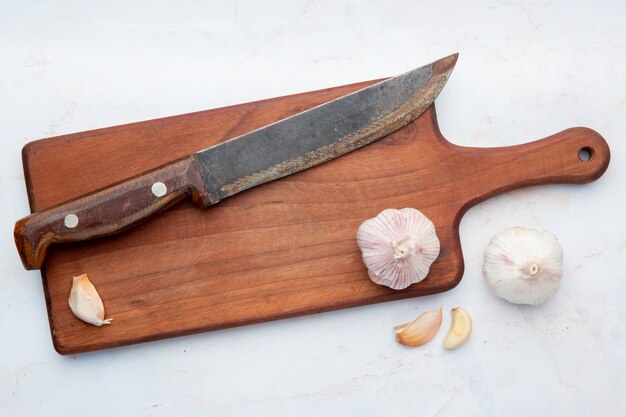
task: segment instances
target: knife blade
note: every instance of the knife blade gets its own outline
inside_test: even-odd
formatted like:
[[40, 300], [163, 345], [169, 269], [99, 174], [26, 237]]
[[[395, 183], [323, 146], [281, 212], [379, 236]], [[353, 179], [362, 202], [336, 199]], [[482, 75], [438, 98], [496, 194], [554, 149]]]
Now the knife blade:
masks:
[[196, 206], [205, 208], [241, 191], [294, 173], [333, 159], [366, 145], [397, 130], [414, 120], [430, 106], [445, 84], [457, 60], [458, 54], [454, 54], [315, 107], [136, 176], [109, 187], [30, 215], [16, 222], [14, 232], [15, 242], [25, 269], [37, 269], [42, 266], [47, 249], [51, 244], [86, 240], [110, 235], [130, 228], [185, 198], [191, 197]]

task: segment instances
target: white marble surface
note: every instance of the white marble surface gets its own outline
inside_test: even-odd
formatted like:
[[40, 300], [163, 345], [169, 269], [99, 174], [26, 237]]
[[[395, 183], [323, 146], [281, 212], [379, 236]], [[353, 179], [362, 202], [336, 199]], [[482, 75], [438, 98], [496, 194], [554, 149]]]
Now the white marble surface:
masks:
[[[0, 186], [0, 416], [170, 416], [174, 415], [361, 416], [626, 416], [626, 237], [624, 180], [626, 176], [626, 4], [622, 1], [313, 1], [169, 1], [39, 1], [3, 0], [0, 5]], [[530, 141], [578, 124], [591, 127], [604, 134], [612, 149], [612, 164], [603, 178], [587, 186], [542, 186], [501, 195], [468, 211], [460, 226], [467, 270], [459, 287], [443, 294], [221, 331], [70, 357], [61, 357], [52, 349], [39, 273], [23, 271], [11, 239], [14, 221], [29, 211], [19, 153], [24, 143], [37, 138], [200, 110], [395, 74], [458, 50], [461, 54], [457, 68], [437, 103], [441, 129], [450, 140], [463, 145], [498, 146]], [[543, 228], [559, 236], [566, 255], [562, 289], [550, 302], [538, 307], [519, 307], [491, 296], [480, 274], [482, 251], [492, 235], [512, 225]], [[470, 341], [456, 352], [442, 350], [443, 329], [432, 343], [415, 350], [404, 349], [393, 341], [391, 327], [441, 305], [446, 309], [462, 304], [473, 316], [475, 328]]]

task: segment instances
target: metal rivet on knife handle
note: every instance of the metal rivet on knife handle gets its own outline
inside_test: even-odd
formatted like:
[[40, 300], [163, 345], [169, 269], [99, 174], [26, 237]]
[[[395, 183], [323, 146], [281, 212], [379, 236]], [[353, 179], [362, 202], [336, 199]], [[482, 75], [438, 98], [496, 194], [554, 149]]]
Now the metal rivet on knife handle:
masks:
[[79, 220], [77, 216], [74, 214], [68, 214], [64, 219], [64, 225], [68, 228], [75, 228], [78, 224]]
[[151, 189], [152, 193], [157, 197], [161, 197], [163, 196], [167, 193], [167, 189], [166, 185], [162, 182], [156, 182], [152, 185]]

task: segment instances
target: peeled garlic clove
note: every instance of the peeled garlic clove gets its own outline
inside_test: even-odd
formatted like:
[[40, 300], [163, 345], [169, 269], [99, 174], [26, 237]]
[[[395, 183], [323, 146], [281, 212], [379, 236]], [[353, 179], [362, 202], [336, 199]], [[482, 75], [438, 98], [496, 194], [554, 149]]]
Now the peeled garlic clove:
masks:
[[428, 274], [430, 267], [439, 254], [440, 246], [433, 223], [421, 211], [411, 208], [405, 208], [400, 210], [392, 209], [387, 209], [383, 211], [374, 218], [365, 221], [359, 228], [357, 234], [357, 243], [361, 250], [364, 263], [368, 269], [370, 278], [377, 284], [384, 285], [394, 289], [403, 289], [414, 283], [422, 281]]
[[442, 317], [442, 308], [438, 310], [424, 313], [412, 322], [394, 327], [395, 335], [397, 342], [408, 347], [413, 347], [422, 345], [428, 342], [435, 336], [441, 325]]
[[444, 349], [454, 349], [464, 344], [471, 334], [472, 326], [472, 322], [468, 313], [460, 307], [456, 307], [451, 310], [452, 318], [451, 326], [444, 340]]
[[95, 326], [100, 326], [104, 324], [110, 324], [111, 319], [105, 319], [105, 310], [101, 299], [95, 288], [88, 278], [87, 273], [73, 278], [73, 282], [68, 302], [72, 312], [80, 319]]
[[556, 238], [552, 235], [545, 232], [519, 227], [515, 227], [506, 230], [494, 236], [485, 250], [482, 272], [492, 292], [496, 295], [512, 303], [521, 304], [541, 304], [553, 296], [558, 290], [563, 271], [563, 251]]

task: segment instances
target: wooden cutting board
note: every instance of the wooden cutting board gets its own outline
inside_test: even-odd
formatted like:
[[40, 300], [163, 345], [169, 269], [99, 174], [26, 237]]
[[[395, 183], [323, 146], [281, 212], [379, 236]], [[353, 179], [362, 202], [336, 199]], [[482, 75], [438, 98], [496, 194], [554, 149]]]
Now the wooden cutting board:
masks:
[[[543, 140], [519, 146], [491, 149], [457, 147], [444, 139], [438, 129], [434, 105], [413, 123], [376, 143], [312, 169], [248, 190], [203, 211], [186, 201], [127, 232], [91, 242], [51, 246], [42, 274], [54, 348], [61, 354], [71, 354], [288, 317], [441, 292], [453, 288], [461, 279], [464, 267], [458, 230], [461, 217], [468, 208], [495, 194], [523, 186], [544, 183], [585, 183], [601, 177], [611, 159], [607, 143], [593, 130], [582, 128], [571, 129]], [[295, 113], [369, 85], [374, 81], [194, 113], [29, 142], [22, 152], [31, 210], [37, 211], [106, 186]], [[399, 292], [370, 282], [354, 237], [360, 223], [387, 208], [417, 207], [435, 223], [442, 251], [425, 280]], [[98, 328], [83, 323], [71, 314], [67, 300], [73, 276], [87, 273], [101, 295], [112, 325]], [[592, 157], [588, 162], [579, 160], [579, 150], [586, 149]]]

